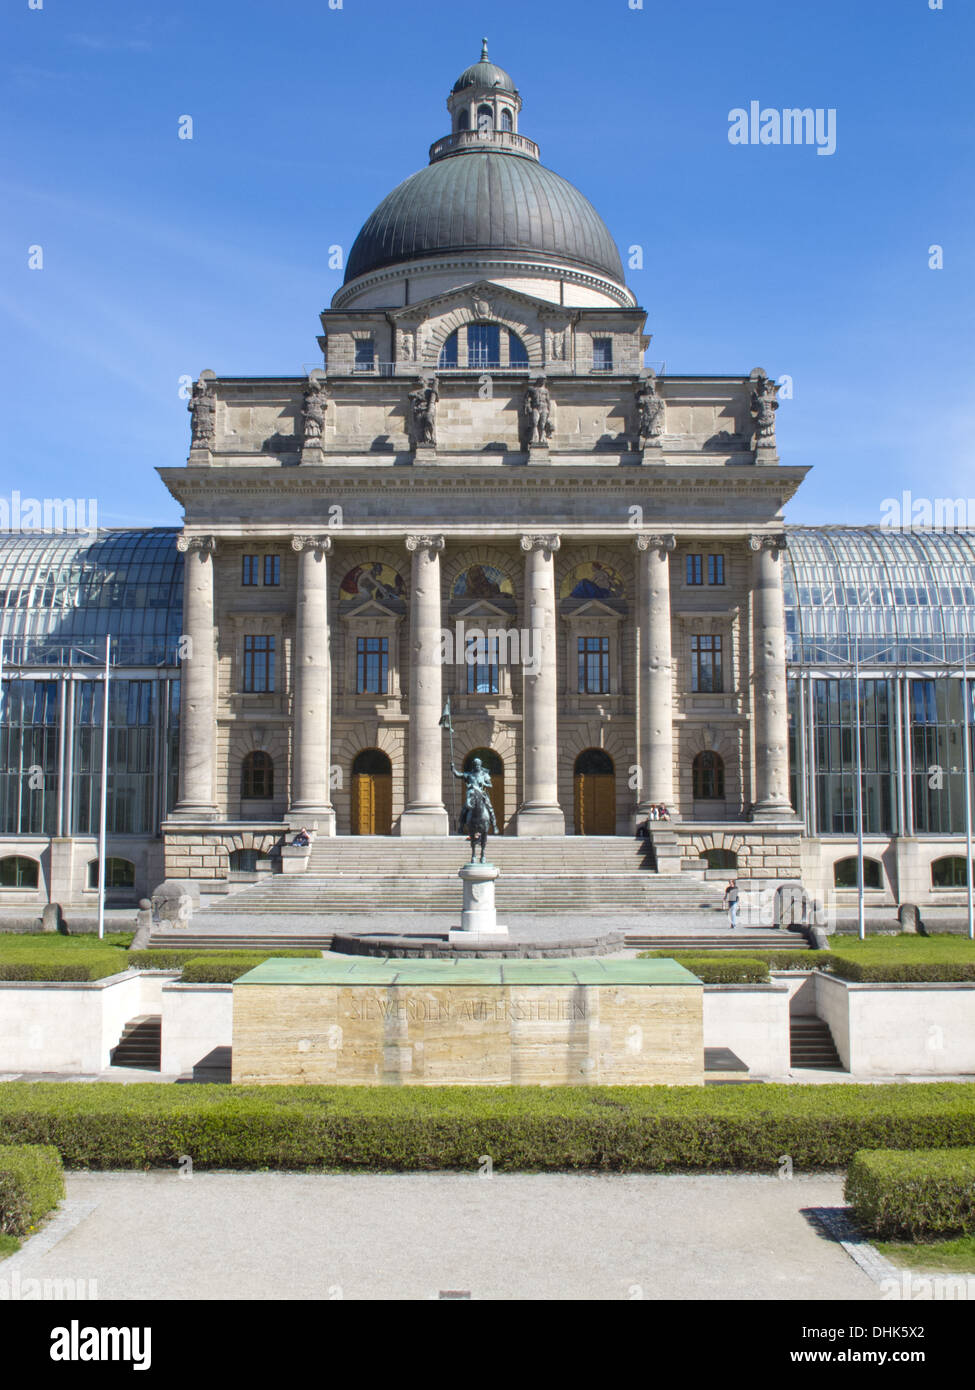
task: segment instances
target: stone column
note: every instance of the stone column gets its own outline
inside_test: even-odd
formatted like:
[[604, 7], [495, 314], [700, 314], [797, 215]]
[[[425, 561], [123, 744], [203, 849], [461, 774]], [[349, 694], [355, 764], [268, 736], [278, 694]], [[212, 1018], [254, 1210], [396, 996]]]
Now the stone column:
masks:
[[216, 819], [218, 814], [214, 792], [216, 712], [215, 701], [215, 649], [213, 572], [214, 536], [183, 536], [177, 537], [177, 548], [185, 554], [183, 624], [180, 657], [180, 711], [179, 774], [180, 798], [173, 812], [174, 817], [187, 820]]
[[521, 546], [526, 553], [525, 582], [525, 611], [530, 635], [532, 664], [526, 664], [526, 654], [522, 651], [523, 673], [523, 777], [524, 799], [515, 819], [515, 833], [520, 836], [559, 836], [565, 833], [564, 815], [558, 801], [557, 724], [557, 652], [554, 556], [561, 544], [558, 535], [522, 535]]
[[670, 554], [676, 547], [676, 537], [671, 535], [639, 535], [635, 540], [638, 562], [638, 614], [639, 660], [638, 676], [639, 708], [638, 752], [641, 780], [636, 817], [640, 823], [648, 816], [651, 805], [665, 804], [669, 812], [673, 810], [673, 675], [670, 586]]
[[755, 820], [793, 818], [795, 813], [790, 803], [788, 776], [788, 722], [785, 647], [785, 623], [782, 570], [786, 539], [784, 535], [751, 535], [748, 544], [754, 553], [752, 591], [753, 598], [752, 665], [753, 697], [753, 739], [755, 774], [752, 815]]
[[410, 609], [410, 698], [408, 722], [408, 802], [400, 818], [400, 836], [431, 836], [448, 834], [450, 829], [442, 791], [443, 732], [440, 726], [442, 706], [441, 611], [440, 555], [445, 543], [443, 535], [408, 535], [405, 548], [412, 554]]
[[327, 557], [333, 547], [330, 536], [295, 535], [291, 541], [292, 549], [299, 553], [295, 638], [293, 717], [294, 721], [293, 775], [288, 820], [297, 826], [316, 822], [319, 835], [335, 835], [335, 816], [330, 797], [330, 744], [331, 688], [330, 637], [327, 595]]

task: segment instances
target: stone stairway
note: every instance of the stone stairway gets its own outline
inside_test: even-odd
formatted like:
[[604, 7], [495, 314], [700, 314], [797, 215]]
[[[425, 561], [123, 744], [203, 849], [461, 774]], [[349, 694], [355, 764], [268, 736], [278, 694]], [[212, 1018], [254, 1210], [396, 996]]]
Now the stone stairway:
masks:
[[683, 934], [626, 933], [625, 946], [632, 948], [689, 953], [697, 951], [723, 950], [745, 955], [750, 950], [785, 950], [792, 951], [809, 949], [808, 939], [800, 929], [739, 929], [727, 929], [720, 933], [707, 929]]
[[790, 1018], [790, 1060], [792, 1068], [843, 1070], [829, 1026], [817, 1016], [792, 1014]]
[[[271, 914], [317, 916], [406, 912], [456, 913], [460, 903], [459, 867], [468, 859], [466, 842], [458, 837], [430, 839], [339, 837], [318, 840], [313, 847], [306, 872], [298, 875], [278, 875], [238, 891], [206, 909], [208, 918]], [[654, 910], [690, 912], [715, 908], [721, 901], [722, 887], [691, 873], [660, 875], [654, 871], [644, 842], [621, 837], [568, 837], [564, 839], [524, 839], [499, 837], [490, 841], [488, 855], [502, 872], [496, 888], [499, 912], [637, 914]]]
[[114, 1067], [136, 1068], [159, 1072], [161, 1063], [161, 1015], [142, 1015], [125, 1024], [120, 1041], [110, 1054], [110, 1065]]

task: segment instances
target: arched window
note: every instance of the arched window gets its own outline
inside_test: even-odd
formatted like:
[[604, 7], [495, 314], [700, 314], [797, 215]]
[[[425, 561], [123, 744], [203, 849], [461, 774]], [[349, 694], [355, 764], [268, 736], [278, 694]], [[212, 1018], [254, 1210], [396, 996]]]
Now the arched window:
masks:
[[[135, 866], [133, 862], [123, 858], [109, 857], [106, 861], [106, 889], [134, 889], [135, 883]], [[99, 862], [96, 858], [88, 863], [88, 886], [92, 889], [97, 889], [99, 885]]]
[[[467, 330], [467, 362], [460, 362], [459, 337], [457, 330], [450, 334], [443, 344], [438, 359], [438, 368], [442, 370], [465, 367], [471, 370], [502, 369], [507, 365], [516, 370], [528, 370], [529, 360], [527, 350], [521, 338], [514, 332], [496, 323], [470, 323]], [[507, 341], [507, 364], [503, 360], [502, 345], [505, 337]]]
[[500, 130], [509, 132], [513, 130], [513, 124], [511, 112], [507, 108], [503, 108], [500, 117]]
[[697, 754], [693, 762], [693, 796], [695, 800], [722, 800], [725, 795], [725, 771], [723, 759], [715, 752], [707, 750]]
[[8, 888], [37, 889], [39, 881], [39, 866], [37, 861], [23, 856], [11, 856], [0, 859], [0, 887]]
[[493, 111], [490, 105], [486, 104], [481, 104], [477, 110], [477, 128], [479, 132], [490, 133], [494, 131], [494, 118]]
[[229, 868], [231, 872], [255, 872], [259, 858], [264, 857], [260, 851], [252, 849], [235, 849], [229, 853]]
[[734, 869], [738, 867], [738, 856], [736, 852], [724, 849], [717, 849], [713, 848], [703, 851], [700, 858], [706, 861], [708, 869], [719, 870]]
[[[840, 860], [834, 863], [834, 886], [843, 889], [857, 889], [857, 858], [852, 856]], [[864, 889], [879, 889], [883, 887], [882, 867], [880, 861], [866, 857], [863, 862], [864, 870]]]
[[967, 878], [965, 868], [965, 859], [961, 856], [947, 856], [934, 861], [931, 865], [931, 882], [933, 888], [960, 888], [967, 887]]
[[469, 112], [465, 109], [460, 112], [458, 120], [458, 131], [469, 131]]
[[265, 800], [273, 798], [274, 767], [272, 759], [268, 753], [261, 751], [251, 751], [243, 760], [242, 768], [241, 799]]

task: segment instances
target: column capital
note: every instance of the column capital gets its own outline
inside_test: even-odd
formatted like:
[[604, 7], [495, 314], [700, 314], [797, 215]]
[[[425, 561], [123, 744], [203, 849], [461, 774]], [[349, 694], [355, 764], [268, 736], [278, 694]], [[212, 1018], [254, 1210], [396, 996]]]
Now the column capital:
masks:
[[419, 550], [443, 551], [445, 547], [445, 535], [430, 535], [408, 534], [405, 539], [406, 549], [411, 552], [415, 552]]
[[672, 534], [640, 534], [635, 537], [634, 544], [638, 552], [654, 551], [658, 552], [661, 558], [676, 548], [676, 536]]
[[554, 553], [560, 549], [561, 539], [559, 535], [555, 534], [545, 535], [525, 534], [520, 537], [520, 544], [523, 551], [529, 553], [535, 550], [546, 550]]
[[317, 559], [332, 552], [332, 537], [327, 535], [295, 535], [291, 536], [291, 547], [294, 551], [299, 553], [305, 550], [311, 550], [315, 552]]
[[766, 550], [776, 553], [783, 551], [787, 548], [787, 538], [785, 534], [752, 534], [748, 536], [748, 547], [755, 552]]
[[183, 533], [177, 537], [176, 546], [181, 553], [186, 553], [192, 551], [199, 551], [202, 559], [213, 554], [216, 549], [216, 538], [212, 535], [187, 535]]

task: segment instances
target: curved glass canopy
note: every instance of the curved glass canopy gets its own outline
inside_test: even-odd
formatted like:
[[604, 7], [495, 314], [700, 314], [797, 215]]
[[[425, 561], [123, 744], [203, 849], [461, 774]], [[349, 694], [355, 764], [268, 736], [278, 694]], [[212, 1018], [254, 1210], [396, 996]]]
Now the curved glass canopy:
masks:
[[963, 638], [975, 632], [975, 532], [900, 531], [892, 528], [812, 527], [789, 526], [784, 577], [788, 661], [798, 665], [850, 664], [856, 652], [861, 663], [876, 666], [912, 666], [960, 662], [964, 653]]
[[0, 635], [5, 663], [49, 666], [100, 664], [104, 659], [104, 639], [112, 634], [112, 664], [126, 666], [174, 666], [182, 616], [183, 557], [176, 549], [177, 528], [105, 531], [94, 534], [0, 536]]

